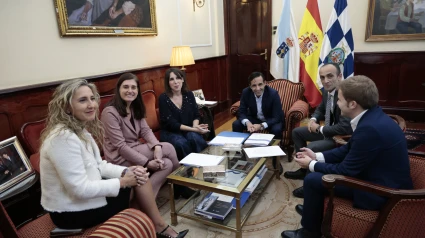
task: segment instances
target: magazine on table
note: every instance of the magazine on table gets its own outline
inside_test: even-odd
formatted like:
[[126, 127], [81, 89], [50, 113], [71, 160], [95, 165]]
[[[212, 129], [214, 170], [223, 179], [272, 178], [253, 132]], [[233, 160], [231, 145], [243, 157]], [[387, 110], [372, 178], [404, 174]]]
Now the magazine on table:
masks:
[[233, 197], [228, 196], [210, 192], [202, 201], [202, 202], [198, 204], [195, 210], [195, 214], [210, 216], [217, 219], [224, 220], [225, 218], [229, 213], [232, 209], [232, 203]]
[[240, 171], [246, 173], [244, 174], [248, 174], [250, 171], [254, 166], [255, 165], [251, 162], [246, 161], [242, 160], [238, 160], [237, 163], [230, 169]]

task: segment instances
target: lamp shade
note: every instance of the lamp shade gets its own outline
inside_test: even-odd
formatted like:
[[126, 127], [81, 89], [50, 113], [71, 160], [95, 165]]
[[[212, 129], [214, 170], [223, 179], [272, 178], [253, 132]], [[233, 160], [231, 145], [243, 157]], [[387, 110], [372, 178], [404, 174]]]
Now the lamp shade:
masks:
[[[170, 66], [182, 66], [195, 64], [193, 56], [191, 50], [189, 46], [176, 46], [172, 48], [172, 52], [170, 62]], [[184, 67], [181, 68], [184, 69]]]

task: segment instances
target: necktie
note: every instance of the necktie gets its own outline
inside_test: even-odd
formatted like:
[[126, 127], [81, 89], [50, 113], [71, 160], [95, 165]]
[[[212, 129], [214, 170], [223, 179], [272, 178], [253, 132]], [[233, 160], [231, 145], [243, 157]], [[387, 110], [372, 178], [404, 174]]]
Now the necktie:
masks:
[[331, 111], [332, 99], [332, 95], [329, 94], [328, 97], [326, 105], [325, 122], [325, 126], [330, 126], [330, 119]]

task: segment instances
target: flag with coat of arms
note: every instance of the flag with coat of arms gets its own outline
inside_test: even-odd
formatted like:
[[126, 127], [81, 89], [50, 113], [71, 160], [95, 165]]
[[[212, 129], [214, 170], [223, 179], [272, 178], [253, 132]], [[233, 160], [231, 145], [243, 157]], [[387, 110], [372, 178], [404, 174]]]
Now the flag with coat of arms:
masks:
[[273, 41], [272, 48], [270, 66], [270, 72], [273, 77], [277, 79], [287, 79], [293, 82], [299, 82], [299, 63], [300, 59], [299, 52], [299, 48], [297, 36], [297, 32], [291, 7], [291, 0], [283, 0], [283, 3], [281, 15], [276, 34]]
[[318, 68], [323, 35], [319, 10], [318, 5], [318, 0], [308, 0], [298, 35], [298, 41], [300, 49], [300, 81], [304, 83], [305, 90], [304, 94], [311, 107], [315, 107], [319, 105], [322, 100], [322, 95], [320, 90], [321, 84], [319, 85], [320, 82], [317, 82]]
[[[330, 17], [324, 37], [320, 57], [319, 68], [325, 63], [336, 63], [340, 65], [341, 71], [343, 74], [343, 79], [350, 77], [354, 75], [354, 45], [352, 29], [348, 16], [348, 7], [347, 0], [335, 0], [334, 8]], [[319, 74], [316, 81], [320, 82]]]

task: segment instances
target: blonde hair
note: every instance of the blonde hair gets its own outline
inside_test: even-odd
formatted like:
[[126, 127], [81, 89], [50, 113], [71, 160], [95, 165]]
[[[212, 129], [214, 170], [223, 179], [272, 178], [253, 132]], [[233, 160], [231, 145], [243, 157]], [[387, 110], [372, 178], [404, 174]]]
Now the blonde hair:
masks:
[[72, 115], [72, 111], [68, 112], [72, 107], [71, 101], [77, 89], [83, 86], [89, 87], [93, 93], [98, 106], [101, 100], [96, 87], [94, 84], [90, 83], [83, 79], [77, 79], [68, 81], [58, 86], [53, 94], [53, 98], [48, 105], [48, 115], [46, 121], [46, 128], [41, 132], [41, 146], [45, 140], [55, 130], [55, 135], [65, 130], [69, 130], [74, 133], [87, 145], [89, 141], [84, 135], [84, 129], [87, 129], [91, 133], [98, 143], [102, 144], [103, 140], [104, 131], [102, 122], [99, 119], [99, 109], [96, 110], [95, 120], [83, 123]]

